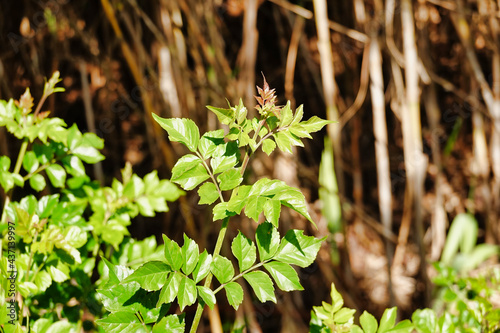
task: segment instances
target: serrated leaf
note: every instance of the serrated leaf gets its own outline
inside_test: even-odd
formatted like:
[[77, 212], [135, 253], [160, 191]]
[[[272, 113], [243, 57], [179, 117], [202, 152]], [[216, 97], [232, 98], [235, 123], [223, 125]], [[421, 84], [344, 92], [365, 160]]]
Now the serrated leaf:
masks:
[[177, 296], [179, 289], [180, 283], [184, 276], [184, 275], [178, 272], [173, 272], [175, 273], [170, 274], [167, 280], [161, 290], [158, 301], [157, 306], [158, 307], [165, 303], [167, 304], [173, 302]]
[[216, 150], [213, 154], [213, 156], [210, 162], [211, 167], [214, 174], [220, 173], [225, 171], [234, 167], [238, 161], [238, 150], [237, 146], [233, 145], [233, 143], [226, 143], [228, 144], [218, 146]]
[[122, 283], [115, 285], [108, 289], [98, 289], [97, 291], [99, 299], [107, 311], [113, 312], [117, 311], [121, 311], [128, 307], [125, 305], [134, 295], [140, 288], [140, 286], [138, 282], [133, 281], [128, 283]]
[[143, 325], [136, 316], [133, 312], [128, 312], [122, 311], [113, 313], [102, 319], [96, 320], [97, 324], [103, 328], [105, 332], [110, 333], [139, 333], [146, 332]]
[[216, 149], [218, 145], [224, 144], [224, 129], [219, 129], [221, 130], [212, 131], [205, 133], [200, 139], [199, 145], [198, 149], [205, 160], [211, 157], [213, 153]]
[[300, 123], [309, 133], [316, 132], [320, 130], [326, 125], [334, 122], [332, 121], [324, 120], [316, 116], [313, 116], [308, 120]]
[[378, 324], [376, 318], [372, 315], [366, 311], [364, 311], [359, 320], [360, 320], [360, 324], [363, 329], [365, 333], [376, 333], [378, 328]]
[[383, 314], [379, 325], [378, 333], [383, 333], [394, 327], [396, 319], [397, 313], [397, 308], [395, 307], [391, 307], [393, 308], [386, 309]]
[[54, 323], [50, 325], [50, 327], [43, 333], [72, 333], [77, 332], [75, 325], [69, 322], [65, 321], [58, 321]]
[[68, 173], [76, 177], [84, 176], [86, 175], [85, 170], [85, 168], [82, 162], [78, 157], [74, 155], [69, 155], [71, 156], [66, 156], [62, 161]]
[[183, 257], [182, 259], [181, 249], [178, 244], [174, 241], [169, 239], [166, 235], [162, 235], [164, 242], [164, 252], [165, 258], [167, 263], [173, 271], [178, 271], [181, 267], [183, 263]]
[[197, 295], [197, 290], [195, 282], [187, 277], [183, 276], [180, 282], [179, 287], [178, 293], [177, 297], [181, 312], [187, 306], [192, 305], [196, 301]]
[[31, 187], [32, 188], [37, 191], [41, 191], [45, 188], [46, 184], [45, 178], [40, 174], [35, 174], [29, 178], [29, 183]]
[[322, 242], [325, 238], [321, 239], [317, 239], [311, 236], [307, 236], [303, 235], [303, 230], [289, 230], [283, 238], [274, 258], [276, 260], [290, 264], [293, 264], [303, 268], [309, 266], [315, 259], [320, 248]]
[[187, 190], [191, 190], [210, 177], [207, 171], [203, 165], [201, 160], [195, 155], [188, 154], [180, 158], [177, 162], [172, 169], [172, 176], [171, 181], [172, 181], [180, 185], [183, 189]]
[[270, 222], [277, 228], [278, 228], [279, 224], [279, 220], [281, 209], [281, 201], [274, 199], [267, 199], [267, 200], [264, 205], [264, 214], [266, 218], [266, 220]]
[[284, 127], [289, 125], [292, 121], [293, 117], [292, 111], [290, 107], [290, 101], [288, 101], [286, 105], [281, 109], [281, 116], [280, 127]]
[[282, 204], [294, 210], [303, 216], [316, 226], [312, 220], [308, 212], [304, 195], [299, 190], [295, 188], [290, 187], [285, 190], [277, 194], [273, 199], [276, 200], [280, 200]]
[[160, 126], [167, 131], [170, 140], [184, 144], [191, 152], [196, 152], [200, 138], [199, 130], [195, 123], [191, 119], [183, 118], [164, 118], [160, 117], [153, 113], [153, 117]]
[[198, 262], [199, 254], [199, 248], [197, 243], [193, 240], [188, 237], [184, 233], [184, 243], [181, 249], [183, 263], [182, 266], [182, 271], [187, 275], [191, 274], [195, 268]]
[[336, 323], [342, 324], [346, 324], [349, 322], [353, 323], [352, 322], [354, 314], [357, 310], [347, 308], [343, 308], [336, 312], [333, 318]]
[[276, 147], [276, 144], [272, 139], [268, 138], [269, 139], [265, 139], [262, 143], [262, 149], [268, 156], [273, 152]]
[[298, 123], [302, 120], [303, 114], [303, 105], [299, 105], [301, 106], [297, 107], [295, 114], [291, 123], [291, 125], [297, 124]]
[[224, 288], [228, 302], [236, 311], [242, 302], [243, 301], [244, 293], [242, 287], [236, 282], [230, 282], [224, 286]]
[[270, 261], [272, 262], [265, 263], [264, 266], [268, 271], [271, 275], [279, 288], [284, 291], [302, 290], [304, 289], [300, 283], [298, 275], [296, 271], [289, 265], [285, 263], [274, 261]]
[[280, 150], [288, 153], [293, 154], [292, 147], [292, 142], [290, 137], [286, 132], [282, 131], [283, 132], [278, 132], [274, 134], [274, 137], [277, 145]]
[[263, 261], [273, 258], [277, 252], [280, 245], [280, 236], [278, 230], [270, 223], [266, 222], [261, 224], [257, 227], [256, 234], [256, 241], [259, 252], [260, 260]]
[[228, 210], [229, 206], [228, 202], [222, 202], [213, 207], [213, 221], [215, 221], [223, 219], [232, 216], [236, 215], [236, 213], [232, 211]]
[[49, 178], [49, 179], [54, 187], [60, 187], [58, 188], [64, 187], [65, 182], [66, 178], [66, 172], [63, 167], [57, 164], [51, 164], [50, 166], [46, 168], [46, 172]]
[[248, 269], [255, 263], [256, 257], [256, 247], [254, 243], [248, 238], [239, 231], [238, 235], [233, 240], [231, 247], [232, 252], [238, 261], [239, 265], [240, 273]]
[[242, 182], [243, 178], [241, 175], [240, 171], [237, 169], [229, 169], [220, 174], [217, 178], [217, 179], [220, 184], [219, 186], [222, 191], [231, 190], [237, 187]]
[[23, 159], [22, 163], [24, 170], [28, 172], [28, 173], [32, 173], [36, 171], [39, 165], [39, 161], [37, 160], [36, 155], [33, 151], [27, 151]]
[[245, 215], [250, 218], [257, 222], [259, 221], [259, 217], [263, 210], [265, 204], [268, 199], [266, 197], [262, 196], [251, 196], [246, 203], [245, 210]]
[[[388, 333], [411, 333], [414, 331], [415, 325], [411, 323], [411, 321], [407, 319], [400, 322], [393, 328], [385, 332]], [[453, 326], [447, 327], [443, 327], [440, 332], [453, 332], [455, 331], [453, 325], [453, 323], [450, 324]]]
[[210, 182], [205, 182], [207, 183], [202, 184], [198, 190], [198, 194], [200, 197], [198, 204], [211, 204], [216, 201], [219, 197], [219, 194], [215, 185], [216, 184], [214, 184]]
[[192, 273], [193, 278], [195, 282], [196, 283], [200, 282], [203, 278], [205, 278], [210, 271], [210, 269], [212, 261], [212, 255], [208, 254], [206, 248], [200, 255], [196, 267]]
[[169, 315], [163, 318], [153, 326], [152, 333], [185, 333], [185, 327], [184, 314], [181, 315]]
[[211, 106], [207, 106], [207, 108], [211, 111], [216, 114], [217, 117], [222, 124], [228, 125], [232, 122], [233, 122], [235, 117], [234, 110], [230, 109], [227, 109], [219, 108]]
[[259, 300], [263, 303], [267, 301], [272, 301], [276, 304], [276, 298], [274, 292], [274, 288], [273, 283], [269, 276], [265, 273], [261, 271], [253, 271], [244, 275], [245, 280], [249, 283], [253, 290]]
[[242, 99], [240, 97], [239, 104], [234, 108], [235, 110], [235, 117], [238, 124], [242, 124], [246, 119], [247, 114], [247, 110], [243, 103]]
[[159, 261], [149, 261], [141, 266], [133, 273], [124, 280], [124, 283], [134, 281], [138, 282], [143, 289], [150, 291], [160, 290], [164, 284], [167, 279], [169, 274], [171, 271], [169, 266], [163, 262]]
[[344, 304], [344, 301], [342, 296], [337, 290], [334, 284], [332, 282], [331, 286], [331, 290], [330, 295], [332, 300], [331, 307], [331, 312], [334, 313], [341, 309]]
[[[436, 331], [437, 324], [437, 320], [436, 315], [434, 311], [430, 309], [419, 309], [414, 312], [412, 316], [412, 320], [415, 326], [419, 332], [426, 333], [432, 333]], [[382, 321], [381, 326], [382, 328]], [[392, 327], [387, 328], [393, 328]]]
[[234, 268], [231, 261], [228, 259], [219, 255], [214, 257], [211, 265], [211, 271], [213, 274], [221, 284], [229, 282], [234, 276]]
[[202, 286], [197, 286], [198, 293], [204, 303], [210, 307], [212, 310], [216, 302], [215, 294], [213, 292], [210, 288]]

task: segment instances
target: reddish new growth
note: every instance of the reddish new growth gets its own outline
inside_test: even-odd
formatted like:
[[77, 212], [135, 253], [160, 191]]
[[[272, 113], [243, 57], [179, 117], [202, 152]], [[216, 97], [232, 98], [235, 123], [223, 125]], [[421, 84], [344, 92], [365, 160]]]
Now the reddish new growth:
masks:
[[259, 112], [263, 116], [267, 116], [270, 111], [280, 119], [280, 111], [279, 113], [280, 108], [277, 106], [275, 106], [276, 97], [275, 94], [275, 89], [270, 89], [270, 88], [264, 76], [264, 81], [263, 88], [257, 87], [258, 92], [259, 96], [254, 96], [259, 104], [255, 107]]

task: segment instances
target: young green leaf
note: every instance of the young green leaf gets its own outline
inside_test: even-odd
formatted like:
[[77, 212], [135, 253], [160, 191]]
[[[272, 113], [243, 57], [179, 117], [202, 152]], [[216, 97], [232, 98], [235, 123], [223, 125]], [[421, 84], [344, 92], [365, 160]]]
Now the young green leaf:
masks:
[[359, 320], [360, 320], [361, 327], [362, 327], [365, 333], [376, 333], [378, 328], [378, 324], [376, 318], [372, 315], [366, 311], [364, 311]]
[[346, 324], [350, 323], [352, 324], [353, 319], [355, 311], [357, 310], [346, 308], [342, 308], [337, 312], [336, 312], [333, 318], [335, 322], [342, 325], [342, 324]]
[[277, 229], [279, 225], [279, 219], [281, 211], [281, 203], [279, 200], [275, 199], [267, 199], [264, 205], [264, 214], [267, 220], [268, 221], [272, 223]]
[[210, 182], [205, 182], [207, 183], [202, 184], [198, 190], [198, 194], [200, 198], [198, 204], [211, 204], [216, 201], [219, 197], [219, 194], [215, 185], [216, 184], [214, 184]]
[[118, 312], [112, 313], [105, 318], [96, 320], [97, 324], [103, 328], [105, 332], [112, 333], [147, 333], [146, 329], [136, 316], [134, 312], [122, 311]]
[[243, 179], [239, 170], [234, 168], [225, 171], [218, 176], [217, 179], [220, 184], [219, 186], [222, 191], [231, 190], [238, 186], [242, 181]]
[[195, 282], [187, 277], [183, 276], [180, 282], [177, 297], [181, 312], [187, 306], [192, 305], [196, 301], [197, 295], [197, 290]]
[[179, 246], [175, 241], [169, 239], [166, 235], [162, 235], [165, 244], [164, 246], [164, 250], [165, 258], [167, 263], [173, 271], [178, 271], [181, 267], [183, 263], [183, 259], [180, 247]]
[[216, 150], [217, 146], [224, 144], [224, 129], [219, 129], [221, 130], [212, 131], [205, 133], [200, 139], [199, 146], [198, 148], [200, 152], [204, 159], [208, 159], [208, 158], [212, 157], [213, 152]]
[[276, 143], [271, 139], [267, 138], [269, 139], [265, 139], [262, 143], [262, 149], [268, 156], [273, 152], [276, 147]]
[[83, 144], [70, 151], [70, 152], [85, 162], [89, 164], [94, 164], [100, 161], [104, 160], [105, 157], [95, 148], [89, 145]]
[[[414, 332], [415, 326], [410, 320], [407, 319], [402, 321], [397, 324], [391, 329], [385, 332], [390, 333], [410, 333]], [[455, 330], [454, 326], [452, 322], [450, 322], [451, 326], [447, 327], [443, 327], [439, 332], [454, 332]]]
[[224, 288], [228, 302], [236, 311], [241, 303], [242, 303], [244, 295], [242, 287], [236, 282], [230, 282], [224, 286]]
[[54, 187], [64, 187], [65, 182], [66, 178], [66, 173], [63, 167], [57, 164], [51, 164], [46, 170], [47, 176], [48, 174], [49, 179]]
[[164, 118], [160, 117], [153, 113], [153, 117], [160, 126], [167, 131], [170, 140], [184, 144], [191, 152], [196, 152], [200, 138], [199, 130], [196, 124], [191, 119], [181, 118]]
[[152, 333], [185, 333], [185, 323], [184, 319], [185, 315], [183, 314], [181, 315], [169, 315], [163, 318], [153, 326]]
[[214, 206], [213, 211], [213, 221], [215, 221], [223, 219], [232, 216], [236, 215], [236, 213], [231, 210], [229, 210], [229, 203], [227, 202], [221, 202]]
[[239, 231], [238, 235], [234, 239], [231, 245], [233, 255], [237, 258], [239, 265], [240, 273], [248, 269], [255, 263], [256, 257], [256, 248], [254, 243], [248, 238]]
[[182, 271], [187, 275], [191, 274], [195, 268], [198, 262], [199, 254], [199, 248], [197, 243], [193, 240], [189, 238], [184, 234], [184, 243], [181, 249], [183, 262], [182, 267]]
[[206, 249], [200, 254], [197, 265], [192, 274], [195, 283], [197, 283], [203, 279], [209, 273], [212, 261], [212, 255], [208, 253]]
[[29, 183], [32, 188], [37, 191], [41, 191], [45, 188], [46, 184], [45, 178], [40, 174], [35, 174], [29, 178]]
[[210, 288], [202, 286], [197, 286], [198, 293], [201, 298], [205, 304], [207, 304], [210, 308], [212, 310], [216, 302], [215, 294], [213, 292]]
[[249, 196], [247, 203], [246, 201], [245, 211], [245, 215], [250, 218], [257, 222], [259, 221], [259, 217], [261, 212], [263, 211], [264, 207], [265, 204], [268, 199], [266, 197], [262, 196]]
[[392, 328], [394, 327], [396, 319], [397, 313], [397, 308], [395, 307], [391, 307], [393, 308], [386, 309], [383, 314], [379, 325], [378, 333], [382, 333], [386, 332]]
[[296, 271], [289, 265], [285, 263], [274, 261], [270, 261], [272, 262], [265, 263], [264, 266], [268, 271], [271, 275], [279, 288], [284, 291], [302, 290], [304, 289], [300, 283], [298, 275]]
[[[426, 333], [432, 333], [436, 331], [437, 324], [437, 320], [436, 315], [434, 311], [430, 309], [419, 309], [414, 312], [412, 316], [412, 320], [415, 326], [419, 332]], [[394, 324], [393, 322], [392, 326], [384, 326], [384, 328], [392, 328]], [[381, 320], [381, 329], [382, 327], [382, 321], [385, 315], [384, 311], [384, 315]]]
[[235, 118], [234, 110], [232, 109], [227, 109], [219, 108], [211, 106], [207, 106], [207, 108], [211, 111], [215, 113], [219, 120], [222, 124], [228, 125], [232, 122], [234, 122]]
[[185, 190], [191, 190], [210, 177], [207, 171], [203, 165], [201, 159], [194, 155], [189, 154], [180, 158], [177, 162], [172, 169], [172, 176], [171, 180], [176, 183], [180, 185]]
[[308, 120], [300, 123], [309, 133], [316, 132], [320, 130], [326, 125], [332, 123], [333, 121], [324, 120], [316, 116], [313, 116]]
[[249, 283], [253, 290], [259, 300], [263, 303], [267, 301], [272, 301], [276, 304], [276, 298], [274, 292], [274, 288], [273, 283], [269, 276], [265, 273], [261, 271], [253, 271], [244, 275], [245, 280]]
[[291, 125], [297, 124], [302, 120], [303, 114], [303, 105], [299, 105], [301, 106], [297, 107], [295, 114], [291, 123]]
[[213, 156], [210, 162], [214, 175], [215, 174], [223, 172], [234, 167], [238, 161], [238, 148], [231, 143], [226, 143], [228, 144], [221, 145], [217, 147], [213, 154]]
[[32, 151], [28, 151], [25, 155], [22, 162], [23, 167], [26, 172], [31, 173], [35, 172], [37, 169], [39, 165], [39, 163], [36, 157], [36, 154]]
[[161, 291], [159, 297], [158, 302], [156, 306], [159, 307], [164, 303], [168, 304], [174, 301], [178, 293], [179, 289], [180, 283], [184, 276], [181, 272], [175, 272], [170, 274]]
[[263, 261], [273, 258], [278, 250], [280, 246], [280, 236], [278, 230], [270, 223], [266, 222], [261, 224], [257, 227], [256, 234], [256, 241], [259, 252], [260, 260]]
[[149, 291], [160, 290], [164, 284], [168, 276], [171, 271], [169, 266], [163, 262], [159, 261], [149, 261], [141, 266], [133, 273], [124, 280], [124, 282], [128, 282], [135, 281], [139, 283], [142, 288]]
[[288, 135], [286, 131], [282, 131], [284, 132], [278, 132], [274, 134], [274, 136], [276, 143], [278, 147], [281, 151], [293, 154], [292, 147], [292, 142], [290, 136], [291, 135]]
[[311, 236], [307, 236], [303, 235], [303, 230], [289, 230], [283, 238], [274, 258], [275, 260], [290, 264], [298, 265], [300, 267], [307, 267], [314, 261], [316, 257], [322, 242], [325, 238], [321, 239], [317, 239]]
[[288, 126], [292, 122], [293, 116], [293, 114], [290, 105], [290, 101], [288, 101], [286, 105], [281, 109], [281, 116], [280, 127], [284, 127]]
[[219, 255], [213, 258], [211, 266], [211, 271], [213, 274], [221, 284], [229, 282], [234, 276], [234, 268], [230, 260]]
[[305, 199], [304, 195], [297, 189], [289, 186], [286, 190], [282, 191], [276, 195], [273, 199], [281, 201], [282, 204], [294, 210], [303, 216], [316, 226], [312, 220], [307, 210]]
[[134, 281], [127, 283], [121, 283], [112, 287], [108, 289], [98, 289], [97, 291], [99, 300], [100, 300], [106, 310], [111, 312], [120, 311], [127, 309], [128, 305], [126, 305], [126, 302], [133, 297], [133, 296], [140, 288], [139, 282]]

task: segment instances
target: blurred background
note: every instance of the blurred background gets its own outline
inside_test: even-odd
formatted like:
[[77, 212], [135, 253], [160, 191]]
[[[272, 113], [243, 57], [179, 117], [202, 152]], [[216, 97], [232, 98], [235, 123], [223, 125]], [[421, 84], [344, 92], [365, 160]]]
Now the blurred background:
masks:
[[[432, 306], [434, 262], [441, 260], [448, 229], [455, 216], [465, 216], [477, 226], [477, 243], [499, 244], [500, 238], [500, 35], [499, 4], [491, 0], [362, 0], [344, 1], [322, 0], [98, 0], [88, 1], [52, 0], [0, 1], [0, 99], [18, 99], [28, 86], [36, 100], [42, 95], [44, 78], [60, 70], [66, 92], [51, 96], [45, 107], [69, 125], [75, 123], [84, 131], [95, 132], [105, 140], [105, 161], [90, 171], [102, 184], [109, 185], [113, 177], [120, 178], [120, 170], [128, 161], [140, 176], [156, 168], [161, 176], [168, 179], [173, 163], [186, 152], [181, 145], [168, 143], [166, 135], [151, 119], [152, 112], [164, 117], [191, 117], [204, 132], [221, 126], [205, 105], [223, 107], [242, 98], [248, 109], [254, 111], [256, 85], [262, 86], [264, 77], [277, 92], [280, 104], [304, 105], [304, 119], [315, 115], [337, 121], [305, 143], [305, 148], [289, 154], [258, 155], [251, 165], [251, 181], [265, 176], [278, 178], [303, 190], [318, 230], [289, 210], [282, 215], [281, 228], [301, 227], [317, 237], [328, 236], [315, 264], [299, 273], [306, 291], [278, 294], [278, 303], [261, 304], [248, 298], [235, 316], [246, 320], [250, 332], [306, 332], [311, 308], [326, 299], [333, 281], [349, 307], [380, 315], [386, 307], [397, 305], [402, 319], [418, 307]], [[137, 218], [130, 228], [133, 236], [140, 239], [164, 233], [179, 241], [185, 233], [210, 249], [219, 226], [211, 222], [210, 211], [197, 207], [198, 197], [194, 190], [172, 206], [170, 213], [151, 219]], [[224, 326], [236, 319], [222, 299], [218, 309], [209, 313], [206, 323], [220, 319]], [[15, 140], [0, 128], [0, 155], [17, 155]], [[248, 230], [257, 226], [244, 218], [231, 223], [233, 237], [237, 229]], [[477, 264], [494, 265], [494, 261], [485, 262], [480, 257]]]

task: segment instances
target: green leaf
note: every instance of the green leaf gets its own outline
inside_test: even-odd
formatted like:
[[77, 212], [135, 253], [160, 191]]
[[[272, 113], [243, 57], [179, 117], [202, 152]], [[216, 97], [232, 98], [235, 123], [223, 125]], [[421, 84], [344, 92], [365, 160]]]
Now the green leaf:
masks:
[[249, 197], [245, 207], [245, 215], [250, 218], [257, 222], [259, 221], [259, 217], [261, 212], [263, 211], [264, 207], [265, 204], [268, 199], [266, 197], [262, 196], [252, 196], [250, 197]]
[[210, 159], [210, 164], [212, 168], [214, 174], [220, 173], [225, 171], [234, 167], [238, 161], [238, 153], [239, 151], [237, 147], [234, 142], [230, 142], [223, 145], [219, 145], [214, 152], [211, 161]]
[[267, 220], [268, 221], [272, 223], [277, 229], [279, 225], [279, 219], [281, 211], [281, 201], [276, 199], [267, 199], [267, 200], [264, 205], [264, 213]]
[[[400, 322], [393, 328], [385, 332], [390, 333], [412, 333], [414, 330], [414, 324], [412, 324], [410, 320], [407, 319]], [[449, 327], [447, 327], [442, 329], [440, 332], [454, 332], [454, 330], [453, 326]]]
[[473, 215], [464, 213], [456, 215], [449, 229], [442, 255], [441, 261], [449, 265], [459, 250], [463, 253], [470, 253], [476, 244], [477, 239], [478, 225], [476, 220]]
[[143, 216], [151, 217], [155, 215], [155, 213], [150, 201], [147, 197], [144, 196], [137, 198], [135, 202], [136, 203], [139, 210], [139, 213]]
[[178, 271], [181, 267], [183, 263], [183, 258], [181, 253], [181, 249], [178, 244], [174, 241], [169, 239], [166, 235], [162, 235], [164, 242], [164, 250], [165, 258], [167, 263], [173, 271]]
[[64, 187], [65, 182], [66, 178], [66, 173], [63, 167], [57, 164], [51, 164], [46, 170], [47, 176], [48, 174], [49, 179], [54, 187], [60, 187], [58, 188]]
[[141, 266], [133, 273], [124, 280], [124, 282], [128, 282], [135, 281], [139, 283], [142, 288], [151, 291], [160, 290], [164, 284], [171, 270], [169, 266], [163, 262], [159, 261], [149, 261]]
[[239, 104], [234, 108], [235, 110], [235, 117], [238, 124], [242, 124], [246, 119], [247, 114], [247, 110], [243, 103], [242, 99], [240, 97]]
[[236, 282], [230, 282], [224, 286], [224, 290], [226, 291], [226, 296], [229, 304], [236, 310], [237, 310], [239, 306], [242, 302], [243, 301], [244, 293], [242, 287]]
[[262, 143], [262, 149], [268, 156], [273, 152], [276, 147], [276, 144], [272, 139], [268, 138], [269, 139], [265, 139]]
[[290, 107], [290, 101], [288, 101], [286, 105], [281, 109], [281, 116], [280, 127], [284, 127], [289, 125], [292, 121], [293, 116], [292, 111]]
[[180, 158], [177, 162], [172, 169], [172, 176], [171, 181], [179, 184], [183, 189], [187, 190], [191, 190], [210, 177], [207, 171], [203, 165], [201, 159], [194, 155], [189, 154]]
[[229, 282], [234, 276], [234, 268], [230, 260], [224, 257], [217, 255], [213, 260], [211, 266], [211, 271], [213, 274], [221, 284]]
[[276, 304], [276, 298], [274, 292], [274, 288], [273, 283], [269, 276], [265, 273], [261, 271], [253, 271], [244, 275], [245, 280], [249, 283], [253, 290], [259, 300], [263, 303], [267, 301], [272, 301]]
[[227, 125], [234, 121], [235, 117], [234, 110], [232, 109], [227, 109], [219, 108], [211, 106], [207, 106], [208, 109], [214, 113], [215, 113], [221, 123]]
[[29, 178], [29, 183], [32, 188], [37, 191], [41, 191], [45, 188], [46, 184], [45, 178], [40, 174], [35, 174]]
[[104, 160], [104, 156], [95, 148], [89, 145], [80, 145], [71, 151], [71, 153], [79, 158], [83, 161], [89, 164], [94, 164], [100, 161]]
[[192, 273], [193, 278], [195, 282], [196, 283], [200, 282], [203, 278], [205, 278], [210, 271], [210, 269], [212, 261], [212, 255], [208, 254], [206, 249], [200, 254], [197, 265], [193, 272]]
[[322, 239], [317, 239], [311, 236], [307, 236], [303, 235], [303, 230], [289, 230], [282, 240], [274, 259], [285, 263], [298, 265], [300, 267], [307, 267], [314, 261], [320, 248], [322, 242], [326, 237]]
[[383, 333], [394, 327], [396, 319], [397, 313], [397, 308], [395, 307], [391, 307], [393, 308], [386, 309], [384, 312], [380, 321], [378, 333]]
[[39, 162], [36, 157], [36, 154], [32, 151], [27, 151], [23, 159], [22, 163], [24, 170], [28, 172], [28, 173], [32, 173], [36, 171], [37, 170], [39, 166]]
[[113, 313], [102, 319], [96, 320], [97, 324], [103, 328], [105, 332], [110, 333], [139, 333], [146, 332], [143, 325], [136, 316], [133, 312], [122, 311]]
[[243, 178], [241, 175], [240, 171], [237, 169], [229, 169], [220, 174], [217, 178], [220, 184], [219, 186], [222, 191], [229, 190], [231, 190], [238, 186], [242, 182]]
[[216, 201], [219, 197], [219, 193], [214, 183], [209, 182], [205, 182], [207, 183], [202, 184], [198, 190], [198, 194], [200, 197], [198, 204], [211, 204]]
[[359, 317], [361, 327], [362, 327], [365, 333], [376, 333], [378, 328], [378, 324], [376, 318], [372, 315], [366, 311], [364, 311], [360, 318]]
[[334, 122], [332, 121], [324, 120], [316, 116], [313, 116], [308, 120], [304, 122], [300, 122], [300, 123], [309, 133], [316, 132], [320, 130], [326, 125]]
[[353, 321], [354, 313], [357, 311], [352, 309], [346, 308], [342, 308], [337, 312], [336, 312], [333, 318], [336, 323], [342, 324], [346, 324]]
[[301, 106], [297, 107], [295, 114], [291, 123], [291, 125], [293, 125], [297, 124], [302, 120], [303, 114], [303, 105], [299, 105]]
[[212, 310], [216, 302], [215, 294], [213, 292], [210, 288], [202, 286], [197, 286], [198, 293], [199, 295], [202, 299], [204, 303], [210, 307]]
[[198, 262], [199, 254], [199, 248], [197, 243], [193, 240], [188, 237], [184, 234], [184, 243], [181, 249], [182, 257], [183, 261], [182, 268], [183, 272], [187, 275], [191, 274], [195, 268]]
[[280, 200], [282, 204], [294, 210], [303, 216], [316, 226], [312, 220], [307, 210], [305, 199], [304, 195], [297, 189], [289, 186], [286, 190], [282, 191], [276, 195], [273, 199], [276, 200]]
[[184, 276], [183, 274], [178, 272], [173, 272], [175, 273], [170, 274], [160, 293], [158, 301], [157, 306], [158, 307], [165, 303], [170, 303], [174, 301], [178, 293], [179, 289], [180, 283]]
[[248, 238], [239, 231], [238, 235], [234, 238], [232, 243], [231, 248], [233, 255], [237, 258], [239, 265], [240, 273], [248, 269], [255, 263], [256, 257], [256, 248], [254, 243]]
[[86, 175], [85, 168], [82, 162], [78, 157], [74, 155], [69, 155], [71, 156], [66, 156], [62, 161], [68, 173], [76, 177], [84, 176]]
[[332, 300], [331, 307], [331, 312], [334, 313], [340, 310], [342, 307], [344, 303], [343, 297], [342, 296], [337, 290], [334, 284], [332, 282], [331, 286], [331, 290], [330, 295]]
[[187, 277], [183, 276], [180, 282], [177, 297], [181, 312], [185, 308], [183, 307], [191, 305], [196, 301], [197, 295], [197, 290], [195, 282]]
[[70, 226], [64, 230], [63, 235], [65, 240], [68, 244], [76, 249], [81, 247], [87, 243], [87, 232], [83, 229], [77, 226]]
[[152, 333], [185, 333], [185, 327], [184, 314], [181, 315], [169, 315], [163, 318], [153, 326]]
[[101, 301], [106, 310], [111, 312], [120, 311], [127, 309], [127, 305], [126, 304], [134, 295], [140, 288], [140, 284], [134, 281], [127, 283], [121, 283], [114, 286], [108, 289], [98, 289], [97, 291], [99, 300]]
[[47, 333], [71, 333], [76, 332], [74, 325], [69, 322], [65, 321], [59, 321], [50, 325], [50, 327], [44, 332]]
[[412, 320], [416, 328], [419, 332], [426, 333], [435, 333], [437, 325], [437, 320], [436, 315], [434, 311], [430, 309], [419, 309], [414, 312], [412, 316]]
[[216, 221], [228, 217], [236, 215], [236, 213], [228, 210], [229, 206], [228, 202], [222, 202], [213, 207], [213, 221]]
[[292, 147], [292, 142], [290, 136], [285, 132], [278, 132], [274, 134], [274, 136], [275, 140], [278, 147], [281, 151], [293, 154]]
[[198, 148], [200, 152], [204, 159], [210, 158], [216, 149], [218, 145], [224, 144], [224, 129], [219, 129], [221, 130], [211, 131], [206, 133], [201, 137]]
[[52, 279], [49, 273], [45, 271], [42, 270], [37, 273], [34, 281], [36, 285], [37, 285], [40, 292], [44, 292], [52, 283]]
[[304, 289], [300, 283], [298, 275], [296, 271], [289, 265], [281, 262], [271, 261], [272, 262], [265, 263], [264, 266], [268, 271], [271, 275], [279, 288], [284, 291], [302, 290]]
[[273, 258], [277, 252], [280, 245], [280, 236], [278, 230], [270, 223], [266, 222], [261, 224], [257, 227], [256, 234], [256, 241], [259, 252], [260, 260], [263, 261]]
[[153, 117], [158, 124], [164, 129], [168, 132], [169, 138], [172, 141], [179, 142], [185, 145], [191, 152], [196, 152], [200, 138], [199, 130], [195, 123], [191, 119], [181, 118], [164, 118], [160, 117], [153, 113]]

